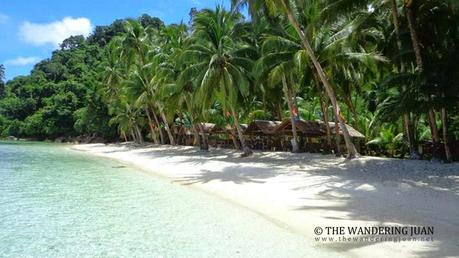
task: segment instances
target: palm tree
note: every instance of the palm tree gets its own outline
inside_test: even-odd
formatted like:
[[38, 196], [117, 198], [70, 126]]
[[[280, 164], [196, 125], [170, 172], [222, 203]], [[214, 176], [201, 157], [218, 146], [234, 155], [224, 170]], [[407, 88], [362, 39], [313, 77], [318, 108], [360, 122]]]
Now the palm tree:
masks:
[[192, 74], [196, 79], [198, 86], [196, 100], [200, 102], [203, 110], [209, 108], [214, 101], [219, 101], [222, 105], [223, 109], [227, 111], [232, 115], [237, 132], [245, 155], [250, 155], [252, 152], [246, 144], [240, 124], [239, 119], [239, 111], [238, 106], [241, 97], [247, 96], [249, 92], [249, 76], [251, 69], [252, 61], [244, 55], [248, 47], [234, 37], [235, 32], [234, 25], [241, 21], [241, 15], [238, 13], [231, 13], [224, 10], [221, 6], [217, 6], [216, 11], [205, 9], [195, 15], [192, 26], [193, 30], [192, 37], [194, 42], [184, 54], [184, 58], [190, 61], [191, 65], [184, 71], [184, 74]]
[[[122, 46], [124, 52], [122, 56], [127, 64], [131, 66], [134, 71], [136, 77], [140, 83], [136, 84], [142, 86], [143, 91], [137, 96], [143, 100], [148, 100], [146, 101], [139, 101], [144, 105], [149, 121], [152, 137], [156, 140], [156, 134], [152, 126], [153, 122], [150, 116], [150, 111], [154, 117], [157, 120], [155, 112], [156, 108], [158, 110], [169, 138], [170, 144], [175, 145], [175, 141], [170, 129], [168, 121], [164, 112], [163, 106], [155, 100], [155, 89], [152, 83], [154, 74], [152, 70], [152, 63], [151, 59], [153, 55], [150, 50], [152, 48], [149, 44], [149, 36], [141, 24], [135, 21], [128, 21], [126, 24], [126, 34], [123, 39]], [[165, 139], [162, 135], [160, 139]], [[161, 134], [161, 129], [159, 128]]]
[[293, 136], [292, 143], [292, 152], [299, 152], [298, 139], [296, 126], [297, 114], [294, 113], [294, 109], [298, 109], [294, 103], [296, 92], [295, 85], [298, 85], [293, 78], [297, 77], [298, 69], [295, 68], [301, 67], [300, 61], [302, 61], [305, 54], [300, 45], [295, 42], [281, 36], [269, 35], [264, 41], [262, 48], [262, 56], [257, 63], [256, 70], [259, 70], [257, 77], [261, 85], [264, 80], [268, 86], [273, 87], [276, 85], [281, 84], [284, 97], [287, 102], [289, 110]]
[[245, 5], [249, 5], [249, 11], [255, 18], [260, 16], [260, 10], [266, 9], [268, 13], [272, 15], [277, 14], [283, 14], [287, 16], [287, 18], [297, 33], [301, 41], [302, 45], [313, 64], [314, 67], [320, 79], [331, 102], [335, 116], [338, 119], [341, 130], [342, 130], [348, 152], [347, 158], [350, 159], [360, 156], [353, 144], [344, 120], [341, 115], [341, 113], [334, 89], [322, 67], [302, 27], [295, 15], [294, 10], [289, 0], [232, 0], [233, 9], [237, 9]]
[[[177, 81], [183, 66], [178, 60], [182, 54], [185, 44], [184, 42], [187, 35], [186, 26], [182, 24], [165, 27], [155, 33], [149, 33], [155, 36], [150, 38], [150, 46], [157, 46], [154, 52], [153, 63], [155, 76], [152, 80], [152, 84], [154, 84], [158, 95], [157, 102], [160, 108], [162, 117], [167, 120], [166, 115], [167, 106], [170, 104], [177, 109], [177, 99], [172, 97], [180, 97], [180, 89], [177, 89]], [[169, 126], [165, 125], [168, 134], [170, 139], [173, 139]]]
[[[408, 52], [402, 41], [401, 22], [399, 15], [399, 7], [396, 0], [392, 0], [388, 1], [384, 0], [363, 0], [359, 1], [349, 0], [343, 0], [339, 1], [326, 1], [327, 10], [325, 11], [328, 16], [334, 16], [345, 15], [352, 11], [358, 11], [364, 9], [369, 9], [371, 6], [372, 11], [369, 11], [369, 15], [373, 15], [378, 12], [383, 14], [385, 16], [391, 16], [392, 23], [396, 40], [396, 43], [398, 50], [393, 61], [397, 71], [401, 75], [406, 73], [407, 68], [402, 57]], [[413, 7], [412, 9], [413, 1], [411, 0], [403, 0], [405, 12], [407, 15], [408, 27], [411, 38], [411, 44], [415, 54], [418, 72], [423, 71], [423, 63], [421, 55], [418, 37], [414, 25]], [[402, 113], [405, 134], [410, 150], [410, 155], [412, 159], [418, 159], [419, 155], [417, 151], [414, 136], [414, 132], [415, 130], [412, 116], [409, 110], [405, 109], [406, 113]], [[436, 130], [437, 132], [436, 126], [432, 127], [433, 135], [437, 135]], [[402, 91], [407, 91], [406, 85], [400, 85]], [[431, 118], [435, 116], [430, 110], [428, 113]], [[386, 42], [386, 46], [390, 46], [390, 43]], [[430, 124], [433, 124], [432, 119], [430, 119]], [[381, 40], [378, 42], [383, 42], [386, 40]]]

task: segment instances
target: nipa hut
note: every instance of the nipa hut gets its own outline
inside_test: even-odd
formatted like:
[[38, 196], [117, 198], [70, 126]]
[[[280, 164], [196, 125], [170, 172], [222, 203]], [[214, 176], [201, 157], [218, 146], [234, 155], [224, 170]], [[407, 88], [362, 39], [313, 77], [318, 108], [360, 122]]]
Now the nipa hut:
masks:
[[281, 150], [282, 148], [281, 143], [281, 139], [274, 134], [274, 132], [277, 127], [282, 122], [278, 121], [256, 120], [250, 123], [244, 133], [247, 142], [250, 148], [254, 149], [265, 150]]
[[[354, 144], [359, 152], [361, 151], [363, 145], [365, 140], [365, 136], [361, 133], [351, 126], [347, 124], [345, 124], [346, 127], [349, 133], [350, 137], [354, 139]], [[329, 127], [330, 129], [331, 135], [336, 135], [336, 130], [335, 126], [336, 126], [335, 122], [328, 122]], [[341, 140], [340, 145], [343, 150], [345, 148], [343, 140]], [[338, 124], [339, 131], [339, 135], [343, 135], [343, 133], [341, 129]], [[323, 126], [326, 124], [322, 121], [320, 121]]]
[[[318, 122], [314, 121], [306, 121], [301, 119], [297, 121], [295, 121], [297, 132], [300, 136], [301, 135], [308, 137], [318, 137], [325, 136], [326, 134], [325, 128]], [[285, 119], [283, 122], [276, 127], [273, 133], [277, 134], [286, 135], [293, 135], [292, 130], [291, 119]]]
[[[353, 138], [359, 138], [364, 139], [365, 137], [364, 135], [351, 126], [347, 124], [345, 124], [346, 127], [349, 132], [350, 136]], [[336, 133], [335, 132], [335, 125], [337, 125], [333, 122], [328, 122], [332, 134]], [[342, 135], [343, 133], [340, 127], [339, 129], [339, 134]], [[323, 121], [320, 121], [320, 123], [324, 124]]]
[[244, 132], [245, 135], [272, 135], [274, 131], [281, 122], [279, 121], [258, 120], [257, 120], [256, 120], [249, 124], [247, 128]]
[[[322, 143], [321, 141], [322, 137], [326, 135], [325, 127], [318, 122], [314, 121], [308, 121], [300, 119], [295, 121], [296, 129], [298, 138], [297, 138], [300, 150], [305, 151], [318, 152], [322, 147]], [[283, 150], [291, 150], [291, 142], [293, 134], [292, 125], [291, 119], [285, 119], [282, 123], [277, 126], [273, 133], [282, 137], [282, 144]]]

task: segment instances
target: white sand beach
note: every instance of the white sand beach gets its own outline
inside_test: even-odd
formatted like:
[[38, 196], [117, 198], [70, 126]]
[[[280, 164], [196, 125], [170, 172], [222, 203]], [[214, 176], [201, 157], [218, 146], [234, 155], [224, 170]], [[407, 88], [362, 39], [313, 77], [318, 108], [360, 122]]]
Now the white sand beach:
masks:
[[[317, 248], [335, 250], [348, 257], [459, 257], [459, 164], [442, 164], [423, 161], [398, 160], [385, 158], [365, 157], [349, 161], [329, 155], [303, 153], [299, 154], [276, 152], [256, 152], [250, 158], [239, 158], [240, 153], [233, 150], [212, 149], [208, 152], [202, 152], [192, 147], [179, 147], [150, 145], [139, 147], [129, 144], [87, 144], [73, 145], [73, 149], [111, 158], [137, 166], [153, 174], [169, 178], [174, 183], [198, 188], [251, 210], [279, 225], [304, 236]], [[329, 243], [316, 241], [315, 227], [350, 227], [389, 226], [434, 226], [433, 241], [425, 242], [375, 242], [359, 241]], [[332, 236], [324, 232], [320, 236]]]

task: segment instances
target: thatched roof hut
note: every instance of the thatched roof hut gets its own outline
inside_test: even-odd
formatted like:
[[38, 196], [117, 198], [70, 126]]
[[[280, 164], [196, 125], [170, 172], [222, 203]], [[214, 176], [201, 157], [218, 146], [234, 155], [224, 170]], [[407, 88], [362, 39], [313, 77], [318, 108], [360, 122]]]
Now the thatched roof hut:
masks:
[[[301, 120], [296, 121], [296, 128], [298, 133], [302, 135], [304, 135], [308, 137], [318, 137], [326, 135], [326, 130], [322, 124], [318, 122], [314, 121], [308, 121], [300, 119]], [[286, 135], [292, 135], [292, 130], [291, 119], [285, 119], [282, 123], [277, 126], [274, 131], [275, 134]]]
[[249, 124], [247, 128], [244, 132], [244, 134], [249, 135], [272, 135], [277, 127], [282, 122], [278, 121], [258, 120], [256, 120]]
[[199, 126], [200, 133], [210, 134], [212, 131], [216, 126], [214, 123], [200, 123]]
[[[231, 134], [233, 129], [234, 128], [230, 125], [228, 124], [224, 126], [217, 126], [219, 125], [214, 126], [210, 132], [210, 134]], [[245, 124], [240, 124], [242, 130], [245, 131], [247, 129], [247, 125]]]
[[[365, 136], [361, 133], [351, 126], [347, 124], [346, 123], [346, 127], [349, 132], [349, 133], [352, 138], [365, 138]], [[334, 134], [335, 132], [335, 123], [333, 122], [328, 122], [329, 124], [330, 130], [331, 128], [331, 133]], [[342, 135], [342, 132], [340, 127], [339, 132], [339, 134]], [[321, 124], [325, 125], [323, 121], [320, 121]]]
[[210, 131], [209, 133], [212, 134], [226, 134], [227, 130], [227, 126], [223, 126], [215, 125]]

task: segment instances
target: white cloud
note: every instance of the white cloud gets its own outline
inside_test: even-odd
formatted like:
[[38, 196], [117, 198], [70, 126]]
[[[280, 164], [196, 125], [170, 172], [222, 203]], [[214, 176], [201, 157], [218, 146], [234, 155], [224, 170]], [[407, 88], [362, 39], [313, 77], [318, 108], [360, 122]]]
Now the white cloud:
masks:
[[198, 7], [202, 5], [202, 2], [199, 0], [191, 0], [192, 4], [196, 5]]
[[18, 57], [14, 59], [6, 60], [5, 63], [7, 65], [20, 66], [31, 65], [29, 64], [34, 64], [41, 60], [41, 58], [37, 57]]
[[0, 13], [0, 24], [6, 23], [10, 18], [10, 17], [4, 14]]
[[25, 41], [35, 45], [40, 46], [48, 44], [52, 44], [54, 47], [58, 47], [61, 42], [65, 39], [73, 35], [81, 35], [88, 36], [92, 31], [92, 25], [89, 19], [85, 18], [78, 18], [66, 17], [60, 21], [56, 21], [49, 23], [43, 24], [39, 24], [28, 22], [24, 22], [20, 28], [20, 37]]

